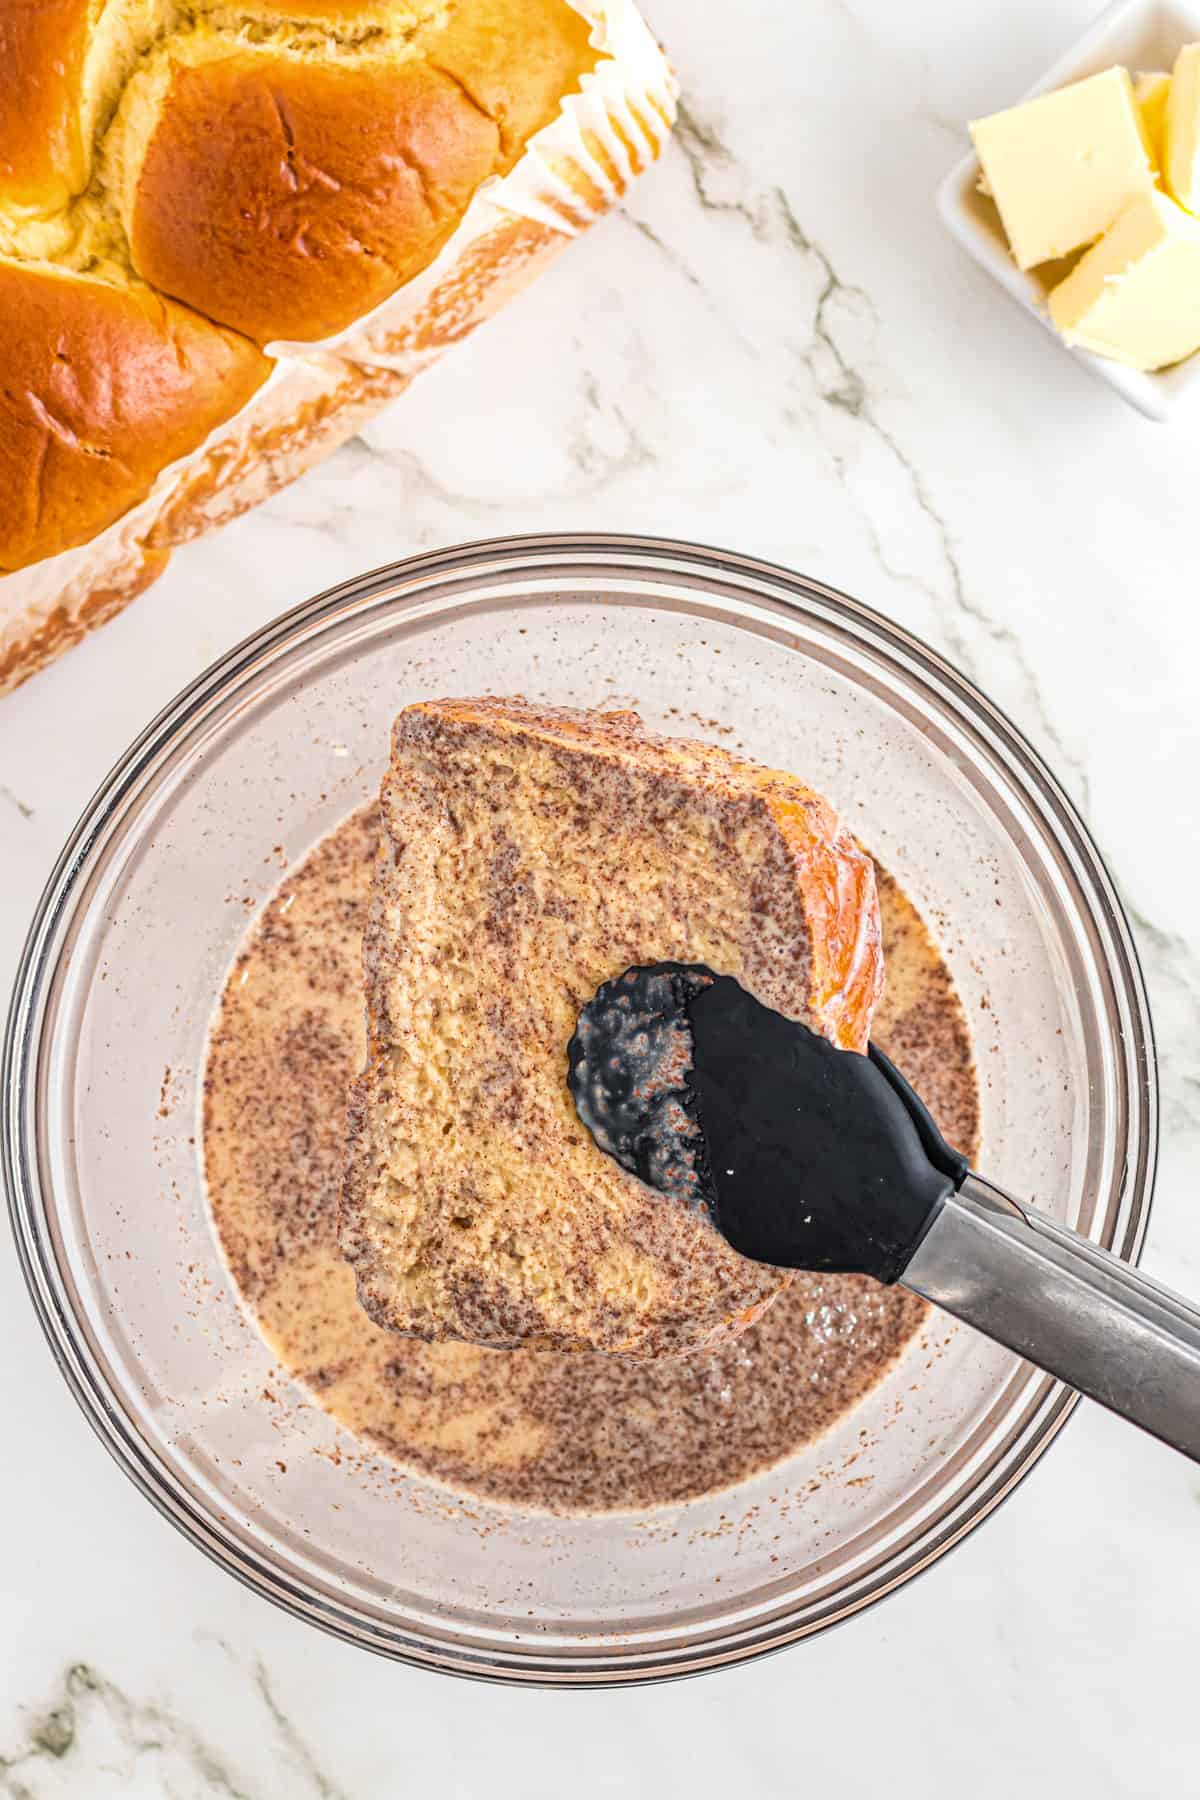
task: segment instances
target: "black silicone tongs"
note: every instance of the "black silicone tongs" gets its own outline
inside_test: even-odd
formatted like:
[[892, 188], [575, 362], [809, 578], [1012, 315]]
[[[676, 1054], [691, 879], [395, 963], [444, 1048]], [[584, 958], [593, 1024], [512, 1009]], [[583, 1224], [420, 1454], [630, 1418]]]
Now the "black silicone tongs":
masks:
[[568, 1079], [579, 1114], [600, 1147], [649, 1184], [707, 1209], [729, 1244], [748, 1258], [784, 1267], [866, 1274], [886, 1283], [900, 1283], [1200, 1462], [1200, 1311], [1109, 1253], [981, 1177], [944, 1140], [919, 1096], [880, 1050], [850, 1054], [756, 1001], [736, 981], [699, 966], [662, 963], [632, 970], [604, 985], [583, 1008], [569, 1048]]

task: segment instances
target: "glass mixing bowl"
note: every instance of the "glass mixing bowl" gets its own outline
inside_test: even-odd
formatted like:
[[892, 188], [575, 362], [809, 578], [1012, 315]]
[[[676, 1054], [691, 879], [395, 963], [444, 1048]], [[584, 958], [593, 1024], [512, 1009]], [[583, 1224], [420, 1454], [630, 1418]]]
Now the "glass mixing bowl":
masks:
[[928, 649], [857, 602], [785, 571], [713, 550], [645, 539], [549, 537], [492, 542], [421, 557], [353, 581], [297, 609], [227, 654], [158, 717], [103, 784], [58, 863], [35, 919], [17, 981], [5, 1050], [3, 1152], [17, 1241], [35, 1305], [67, 1380], [103, 1442], [158, 1509], [227, 1570], [294, 1613], [361, 1645], [440, 1670], [545, 1684], [625, 1683], [714, 1668], [781, 1646], [849, 1616], [913, 1576], [981, 1521], [1040, 1456], [1074, 1404], [1063, 1386], [939, 1316], [871, 1395], [827, 1436], [773, 1471], [711, 1498], [640, 1514], [556, 1519], [463, 1500], [362, 1450], [280, 1372], [234, 1294], [211, 1228], [196, 1145], [199, 1083], [210, 1013], [246, 926], [282, 871], [378, 786], [393, 714], [418, 697], [491, 691], [585, 706], [635, 705], [651, 727], [707, 737], [799, 774], [834, 799], [866, 845], [895, 873], [940, 936], [975, 1032], [983, 1089], [983, 1170], [1125, 1257], [1136, 1256], [1150, 1203], [1157, 1094], [1149, 1019], [1131, 936], [1097, 852], [1056, 782], [1002, 714]]

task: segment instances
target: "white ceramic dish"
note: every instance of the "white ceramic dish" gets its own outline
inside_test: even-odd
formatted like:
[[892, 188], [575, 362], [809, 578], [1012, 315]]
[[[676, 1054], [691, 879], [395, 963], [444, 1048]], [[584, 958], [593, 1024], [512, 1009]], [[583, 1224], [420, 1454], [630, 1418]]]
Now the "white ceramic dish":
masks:
[[[1200, 6], [1183, 0], [1116, 0], [1027, 93], [1012, 98], [1013, 105], [1120, 64], [1134, 72], [1170, 70], [1181, 46], [1200, 39]], [[1013, 261], [994, 203], [977, 189], [981, 166], [972, 151], [955, 166], [940, 187], [937, 198], [940, 215], [953, 236], [1023, 307], [1062, 343], [1045, 309], [1046, 288], [1035, 273], [1022, 272]], [[1069, 351], [1151, 420], [1165, 421], [1180, 407], [1200, 395], [1200, 354], [1163, 372], [1145, 373], [1077, 348]]]

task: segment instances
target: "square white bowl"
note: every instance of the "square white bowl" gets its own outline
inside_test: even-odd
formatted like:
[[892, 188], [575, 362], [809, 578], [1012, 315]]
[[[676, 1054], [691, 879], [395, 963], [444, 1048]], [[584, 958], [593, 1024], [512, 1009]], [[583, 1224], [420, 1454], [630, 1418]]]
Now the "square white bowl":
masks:
[[[1116, 64], [1136, 73], [1171, 69], [1180, 47], [1200, 39], [1200, 5], [1181, 0], [1116, 0], [1026, 94], [1014, 98], [1013, 105], [1094, 74]], [[1036, 274], [1021, 271], [1013, 259], [994, 202], [978, 191], [980, 164], [972, 152], [956, 165], [938, 190], [938, 208], [945, 225], [974, 258], [996, 278], [1021, 305], [1062, 343], [1046, 309], [1047, 284]], [[1200, 397], [1200, 352], [1164, 372], [1142, 372], [1076, 347], [1069, 351], [1151, 420], [1164, 421], [1186, 401]]]

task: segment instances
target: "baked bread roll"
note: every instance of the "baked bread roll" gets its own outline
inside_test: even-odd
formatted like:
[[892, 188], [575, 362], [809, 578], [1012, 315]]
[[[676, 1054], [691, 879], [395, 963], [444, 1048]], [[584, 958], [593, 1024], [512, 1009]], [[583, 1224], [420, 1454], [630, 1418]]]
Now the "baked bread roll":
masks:
[[[0, 509], [0, 578], [0, 616], [0, 689], [15, 682], [127, 590], [146, 585], [176, 543], [283, 483], [406, 384], [431, 353], [478, 323], [569, 234], [594, 218], [657, 151], [674, 105], [670, 78], [627, 0], [240, 0], [236, 7], [213, 0], [0, 0], [0, 481], [10, 502]], [[151, 500], [147, 516], [94, 556], [72, 557]], [[437, 272], [408, 310], [388, 320], [395, 301]], [[257, 479], [246, 458], [250, 439], [273, 466]], [[483, 195], [500, 203], [480, 230]], [[230, 499], [212, 507], [214, 472]], [[202, 472], [190, 464], [220, 444]]]
[[0, 484], [6, 498], [0, 510], [0, 570], [17, 569], [94, 535], [149, 491], [161, 468], [199, 445], [212, 428], [237, 411], [265, 379], [271, 365], [253, 344], [135, 282], [72, 274], [44, 264], [0, 262]]
[[412, 706], [398, 717], [382, 794], [384, 830], [364, 951], [368, 1029], [368, 1065], [352, 1092], [340, 1238], [364, 1307], [375, 1322], [411, 1337], [666, 1356], [712, 1344], [746, 1326], [792, 1277], [737, 1256], [704, 1212], [657, 1194], [602, 1153], [578, 1119], [567, 1084], [567, 1048], [582, 1004], [627, 966], [665, 960], [700, 962], [737, 977], [763, 1002], [806, 1023], [848, 1051], [865, 1051], [884, 972], [873, 866], [827, 803], [800, 782], [699, 742], [653, 737], [632, 714], [587, 714], [505, 700], [457, 700]]
[[104, 165], [134, 270], [152, 285], [257, 341], [323, 339], [346, 327], [431, 262], [485, 179], [505, 173], [594, 61], [585, 21], [561, 0], [462, 0], [450, 7], [427, 0], [399, 0], [389, 7], [328, 6], [316, 36], [300, 5], [267, 0], [261, 39], [247, 38], [240, 4], [231, 30], [221, 7], [201, 16], [193, 30], [158, 47], [127, 83], [105, 144]]

